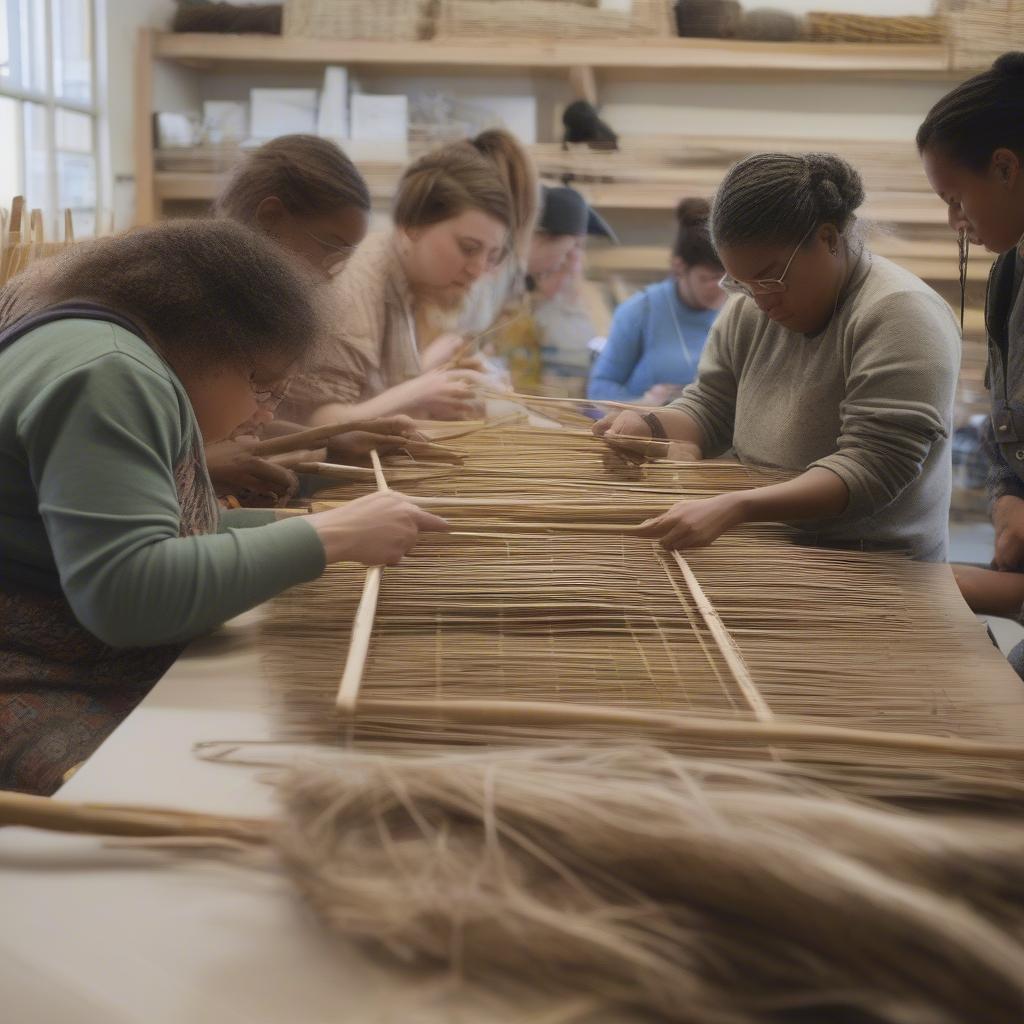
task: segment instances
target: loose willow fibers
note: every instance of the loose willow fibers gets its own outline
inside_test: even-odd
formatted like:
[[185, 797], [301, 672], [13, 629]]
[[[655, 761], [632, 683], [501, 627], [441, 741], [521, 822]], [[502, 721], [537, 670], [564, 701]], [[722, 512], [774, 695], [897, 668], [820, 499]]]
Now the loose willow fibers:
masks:
[[331, 927], [394, 952], [400, 959], [453, 964], [468, 977], [484, 982], [512, 974], [554, 991], [575, 987], [688, 1024], [752, 1024], [756, 1021], [824, 1021], [947, 1024], [967, 1021], [1018, 1022], [1024, 1010], [1024, 827], [979, 817], [914, 815], [848, 799], [772, 768], [679, 758], [649, 747], [598, 749], [573, 747], [400, 758], [367, 755], [295, 771], [281, 784], [287, 825], [278, 838], [283, 855], [305, 897]]
[[[402, 966], [440, 966], [493, 990], [528, 979], [532, 989], [560, 998], [582, 989], [607, 1006], [645, 1010], [658, 1020], [703, 1024], [965, 1024], [1017, 1024], [1024, 1013], [1024, 833], [1019, 792], [1002, 805], [1017, 815], [922, 812], [892, 805], [888, 779], [865, 780], [865, 797], [854, 800], [782, 764], [681, 757], [647, 745], [573, 746], [432, 752], [319, 754], [276, 778], [282, 813], [275, 823], [137, 808], [86, 807], [0, 793], [0, 823], [203, 842], [275, 847], [299, 890], [328, 928], [393, 956]], [[956, 787], [940, 770], [929, 780], [937, 789]]]

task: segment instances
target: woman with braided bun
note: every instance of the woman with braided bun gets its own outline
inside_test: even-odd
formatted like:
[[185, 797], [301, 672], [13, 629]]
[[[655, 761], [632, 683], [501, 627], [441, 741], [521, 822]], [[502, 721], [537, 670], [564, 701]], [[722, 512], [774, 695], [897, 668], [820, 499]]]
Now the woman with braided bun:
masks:
[[727, 274], [721, 285], [734, 296], [714, 325], [699, 366], [698, 377], [673, 404], [651, 413], [626, 411], [595, 424], [599, 435], [668, 439], [670, 456], [687, 459], [714, 458], [731, 449], [744, 464], [787, 471], [793, 478], [781, 483], [680, 504], [644, 525], [642, 533], [675, 550], [703, 546], [744, 522], [791, 522], [810, 543], [878, 550], [904, 550], [920, 560], [946, 559], [951, 475], [950, 432], [960, 349], [959, 329], [947, 303], [914, 275], [869, 251], [857, 234], [855, 213], [865, 197], [859, 174], [834, 154], [762, 154], [753, 155], [730, 168], [716, 196], [711, 217], [712, 239]]

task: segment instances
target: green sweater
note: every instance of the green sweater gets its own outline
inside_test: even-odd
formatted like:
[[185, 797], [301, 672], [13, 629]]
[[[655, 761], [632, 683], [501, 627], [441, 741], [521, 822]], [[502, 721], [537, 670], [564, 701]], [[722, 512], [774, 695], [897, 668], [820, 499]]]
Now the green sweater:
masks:
[[175, 469], [190, 457], [200, 435], [185, 389], [166, 363], [140, 338], [110, 323], [86, 320], [64, 320], [39, 327], [0, 353], [0, 586], [64, 594], [79, 622], [100, 640], [117, 648], [185, 642], [293, 585], [316, 578], [325, 566], [324, 550], [313, 528], [300, 517], [273, 522], [272, 513], [245, 510], [222, 515], [218, 534], [182, 537]]

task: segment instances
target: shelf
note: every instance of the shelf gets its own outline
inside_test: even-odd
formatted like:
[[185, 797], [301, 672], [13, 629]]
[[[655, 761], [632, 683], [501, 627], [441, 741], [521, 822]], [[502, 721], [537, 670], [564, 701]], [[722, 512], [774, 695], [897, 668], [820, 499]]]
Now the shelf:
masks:
[[[956, 283], [959, 279], [955, 243], [951, 233], [949, 244], [931, 242], [907, 243], [902, 240], [883, 237], [869, 243], [871, 250], [894, 261], [929, 283]], [[641, 246], [617, 246], [590, 250], [587, 255], [588, 270], [604, 275], [619, 274], [636, 278], [652, 278], [668, 272], [669, 252], [667, 247]], [[987, 280], [993, 257], [988, 254], [979, 254], [971, 258], [968, 268], [968, 281], [983, 283]]]
[[588, 67], [598, 70], [623, 69], [633, 71], [709, 72], [722, 71], [732, 75], [743, 74], [909, 77], [929, 78], [964, 77], [950, 70], [947, 49], [941, 46], [900, 45], [773, 43], [695, 39], [653, 39], [622, 44], [608, 41], [498, 40], [469, 40], [410, 42], [333, 40], [273, 36], [188, 33], [156, 33], [153, 56], [185, 63], [198, 62], [216, 65], [235, 63], [418, 67], [472, 70], [477, 72]]
[[[711, 185], [706, 189], [687, 190], [682, 184], [663, 185], [626, 182], [620, 183], [594, 184], [575, 182], [575, 186], [595, 208], [608, 210], [663, 211], [667, 213], [675, 209], [680, 197], [688, 191], [711, 191]], [[941, 202], [928, 193], [893, 196], [882, 194], [877, 200], [869, 200], [862, 213], [866, 219], [891, 224], [941, 226], [946, 225], [946, 212]], [[196, 172], [158, 172], [154, 175], [156, 192], [162, 200], [209, 200], [215, 196], [223, 177], [219, 174]], [[396, 166], [393, 181], [390, 175], [372, 176], [369, 182], [373, 199], [390, 200], [401, 169]]]

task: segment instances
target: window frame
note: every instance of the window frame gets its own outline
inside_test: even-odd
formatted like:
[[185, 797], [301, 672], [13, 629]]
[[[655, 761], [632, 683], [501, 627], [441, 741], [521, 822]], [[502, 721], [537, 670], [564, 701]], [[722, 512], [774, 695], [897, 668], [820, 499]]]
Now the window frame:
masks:
[[[87, 18], [90, 30], [89, 80], [90, 102], [58, 96], [55, 61], [59, 28], [55, 22], [55, 0], [29, 0], [44, 5], [43, 20], [44, 89], [29, 88], [0, 77], [0, 98], [13, 100], [16, 104], [15, 128], [20, 147], [17, 179], [13, 195], [0, 195], [0, 205], [8, 206], [15, 194], [25, 194], [30, 176], [26, 104], [35, 104], [43, 109], [45, 118], [46, 194], [26, 196], [30, 206], [43, 209], [47, 240], [63, 240], [63, 213], [59, 199], [57, 124], [58, 111], [63, 110], [90, 117], [90, 153], [94, 166], [95, 187], [94, 230], [99, 233], [104, 194], [104, 153], [102, 133], [104, 118], [100, 103], [101, 76], [99, 72], [101, 0], [83, 0], [88, 6]], [[7, 8], [11, 68], [22, 79], [22, 55], [26, 48], [26, 39], [21, 21], [19, 0], [0, 0]], [[72, 218], [75, 231], [79, 235], [79, 226]]]

